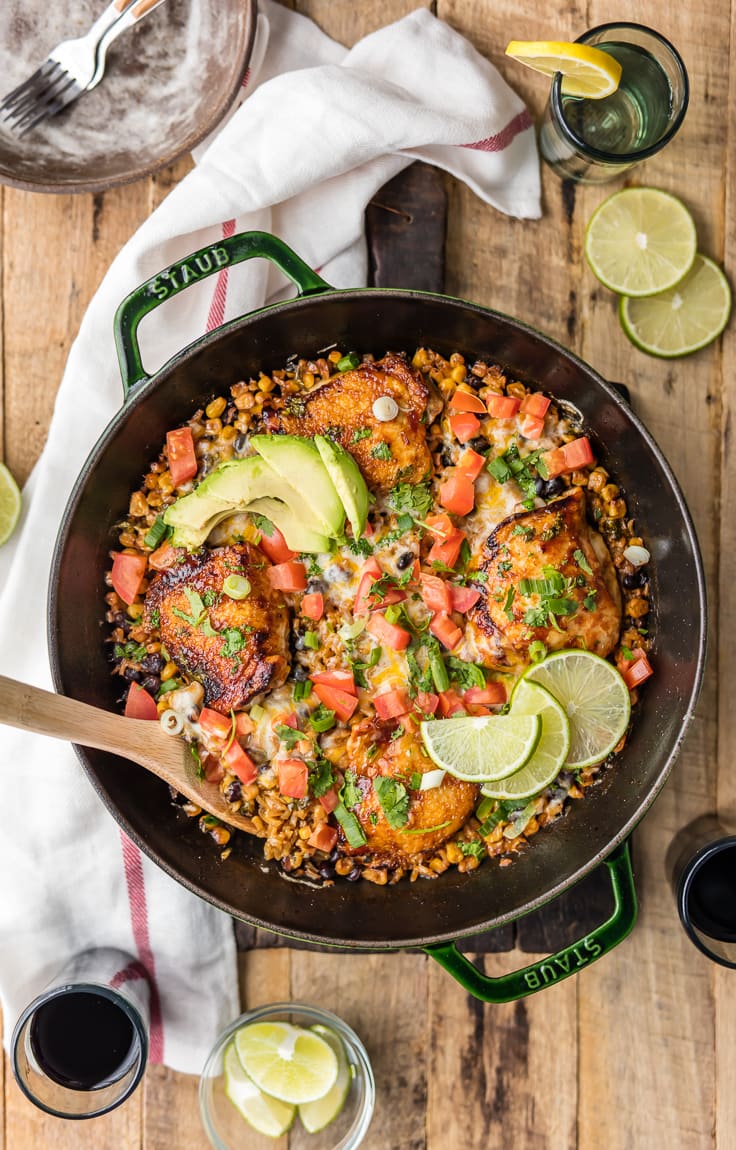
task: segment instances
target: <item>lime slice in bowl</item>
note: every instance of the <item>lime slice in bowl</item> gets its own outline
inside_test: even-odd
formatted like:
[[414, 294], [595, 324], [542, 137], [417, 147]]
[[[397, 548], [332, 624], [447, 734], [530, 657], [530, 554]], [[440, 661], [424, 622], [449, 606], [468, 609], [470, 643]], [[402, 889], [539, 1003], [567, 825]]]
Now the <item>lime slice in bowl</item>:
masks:
[[0, 463], [0, 546], [8, 541], [16, 527], [21, 511], [21, 493], [13, 477], [8, 469], [4, 464]]
[[335, 1082], [329, 1091], [320, 1099], [300, 1105], [298, 1109], [300, 1120], [308, 1133], [317, 1133], [333, 1121], [343, 1109], [351, 1084], [351, 1072], [342, 1041], [332, 1030], [318, 1023], [310, 1028], [328, 1043], [334, 1051], [338, 1062], [338, 1072]]
[[607, 757], [623, 736], [628, 726], [630, 715], [630, 697], [628, 688], [616, 667], [604, 659], [590, 652], [570, 649], [557, 652], [529, 668], [523, 678], [543, 686], [564, 708], [570, 724], [570, 748], [564, 765], [574, 770], [600, 762]]
[[564, 709], [548, 690], [529, 680], [523, 678], [517, 683], [511, 698], [511, 715], [539, 715], [542, 723], [541, 737], [535, 751], [525, 765], [508, 777], [497, 782], [484, 784], [481, 789], [483, 795], [504, 800], [528, 798], [540, 792], [554, 780], [562, 768], [569, 753], [571, 735], [570, 724]]
[[260, 1133], [273, 1138], [279, 1137], [291, 1127], [296, 1113], [296, 1107], [264, 1094], [249, 1077], [243, 1068], [235, 1048], [235, 1043], [231, 1042], [225, 1050], [223, 1061], [223, 1070], [226, 1096], [250, 1126]]
[[674, 287], [655, 296], [637, 299], [624, 296], [620, 299], [619, 318], [626, 335], [642, 351], [661, 358], [677, 358], [693, 353], [715, 340], [725, 328], [731, 313], [731, 289], [724, 273], [711, 259], [699, 253], [689, 272]]
[[334, 1084], [338, 1074], [338, 1059], [332, 1047], [318, 1034], [283, 1022], [254, 1022], [243, 1026], [235, 1034], [234, 1045], [243, 1068], [260, 1090], [284, 1102], [297, 1106], [324, 1097]]
[[423, 742], [432, 760], [459, 780], [474, 782], [490, 781], [506, 777], [525, 764], [536, 748], [541, 732], [541, 721], [537, 715], [516, 716], [514, 715], [468, 717], [430, 721], [420, 723]]
[[697, 250], [695, 223], [684, 204], [674, 196], [655, 188], [628, 188], [612, 195], [601, 204], [590, 219], [585, 233], [585, 254], [592, 271], [606, 287], [620, 294], [631, 297], [646, 297], [670, 289], [687, 274], [694, 262]]
[[594, 99], [609, 96], [617, 90], [622, 72], [621, 64], [611, 55], [600, 49], [578, 43], [566, 42], [539, 42], [511, 41], [506, 49], [506, 54], [521, 63], [548, 76], [553, 76], [558, 73], [562, 74], [562, 91], [564, 95]]

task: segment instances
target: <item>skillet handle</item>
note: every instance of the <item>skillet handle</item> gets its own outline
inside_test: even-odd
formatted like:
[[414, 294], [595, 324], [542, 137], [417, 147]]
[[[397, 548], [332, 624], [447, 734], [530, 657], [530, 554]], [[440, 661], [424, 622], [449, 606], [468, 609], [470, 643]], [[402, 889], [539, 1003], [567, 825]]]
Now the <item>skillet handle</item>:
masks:
[[137, 335], [139, 323], [148, 313], [192, 284], [246, 260], [262, 256], [271, 261], [296, 285], [298, 297], [314, 295], [332, 289], [330, 285], [308, 266], [296, 253], [277, 237], [263, 232], [246, 232], [225, 238], [210, 246], [200, 249], [166, 268], [131, 292], [118, 308], [114, 321], [114, 335], [124, 390], [126, 398], [131, 388], [149, 378], [143, 366]]
[[491, 1003], [505, 1003], [525, 997], [553, 983], [561, 981], [611, 950], [627, 936], [635, 924], [638, 909], [628, 841], [624, 841], [605, 861], [611, 880], [615, 903], [613, 912], [608, 920], [574, 944], [563, 949], [556, 954], [499, 977], [487, 977], [452, 943], [426, 947], [425, 951], [442, 966], [476, 999]]

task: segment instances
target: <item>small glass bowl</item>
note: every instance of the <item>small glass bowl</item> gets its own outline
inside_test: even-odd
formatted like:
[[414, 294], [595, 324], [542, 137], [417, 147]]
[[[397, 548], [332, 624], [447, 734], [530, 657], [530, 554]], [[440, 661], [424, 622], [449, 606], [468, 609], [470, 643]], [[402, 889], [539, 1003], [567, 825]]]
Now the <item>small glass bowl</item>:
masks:
[[[355, 1150], [364, 1139], [372, 1118], [375, 1100], [375, 1083], [370, 1061], [362, 1042], [351, 1028], [337, 1016], [320, 1008], [300, 1003], [277, 1003], [244, 1013], [221, 1033], [207, 1059], [199, 1084], [199, 1107], [204, 1128], [215, 1150], [269, 1150], [287, 1145], [299, 1150]], [[284, 1021], [307, 1028], [319, 1023], [335, 1032], [342, 1041], [352, 1074], [352, 1082], [343, 1108], [334, 1121], [318, 1132], [310, 1135], [301, 1125], [298, 1114], [289, 1133], [280, 1139], [270, 1138], [255, 1131], [239, 1113], [224, 1093], [223, 1054], [234, 1033], [242, 1026], [256, 1021]]]

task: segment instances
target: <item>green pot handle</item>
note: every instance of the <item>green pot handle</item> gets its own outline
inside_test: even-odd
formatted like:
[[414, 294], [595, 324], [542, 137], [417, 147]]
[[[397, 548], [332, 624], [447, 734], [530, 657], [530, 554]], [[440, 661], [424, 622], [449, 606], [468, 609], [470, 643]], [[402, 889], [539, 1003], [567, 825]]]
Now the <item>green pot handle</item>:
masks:
[[538, 961], [522, 969], [497, 977], [487, 977], [452, 943], [425, 947], [425, 951], [441, 965], [475, 998], [488, 1003], [504, 1003], [520, 999], [574, 974], [618, 945], [631, 932], [637, 917], [637, 901], [628, 841], [624, 841], [605, 861], [611, 881], [615, 903], [613, 912], [608, 920], [574, 944], [549, 957]]
[[332, 289], [330, 285], [308, 266], [296, 253], [277, 237], [263, 232], [246, 232], [229, 237], [201, 249], [174, 263], [154, 276], [130, 293], [118, 308], [114, 321], [114, 335], [124, 390], [126, 398], [131, 388], [149, 378], [143, 366], [137, 335], [139, 323], [148, 313], [192, 284], [246, 260], [262, 256], [271, 261], [296, 285], [298, 297], [314, 295]]

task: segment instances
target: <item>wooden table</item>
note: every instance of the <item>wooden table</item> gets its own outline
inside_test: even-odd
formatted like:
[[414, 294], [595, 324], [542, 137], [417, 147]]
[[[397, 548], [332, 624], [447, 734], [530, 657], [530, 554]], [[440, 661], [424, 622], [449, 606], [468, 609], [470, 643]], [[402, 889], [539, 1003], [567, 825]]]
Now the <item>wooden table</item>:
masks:
[[[720, 344], [682, 362], [655, 361], [635, 351], [618, 329], [614, 298], [594, 280], [581, 258], [585, 222], [608, 191], [564, 185], [544, 171], [544, 218], [538, 222], [510, 220], [480, 203], [469, 191], [449, 181], [447, 290], [528, 320], [581, 355], [606, 377], [628, 383], [636, 406], [674, 466], [695, 517], [708, 575], [711, 610], [710, 656], [701, 703], [673, 776], [635, 838], [641, 917], [634, 934], [604, 961], [534, 997], [507, 1007], [482, 1007], [422, 954], [328, 956], [287, 949], [252, 951], [242, 957], [243, 1002], [251, 1006], [277, 998], [302, 997], [338, 1010], [365, 1038], [377, 1072], [378, 1102], [367, 1150], [468, 1150], [503, 1146], [521, 1150], [727, 1150], [736, 1146], [736, 975], [711, 964], [684, 938], [664, 876], [664, 851], [677, 828], [704, 811], [736, 814], [736, 722], [729, 651], [736, 615], [736, 475], [728, 463], [736, 387], [733, 324]], [[23, 481], [40, 452], [69, 346], [89, 299], [116, 251], [190, 166], [187, 162], [130, 187], [93, 196], [48, 198], [2, 188], [2, 395], [0, 441], [7, 465]], [[508, 38], [573, 38], [585, 28], [612, 19], [645, 19], [672, 39], [684, 55], [692, 84], [691, 109], [676, 141], [633, 178], [680, 194], [694, 213], [702, 250], [729, 266], [736, 251], [735, 199], [736, 85], [729, 83], [730, 4], [649, 4], [571, 0], [550, 19], [539, 7], [505, 0], [439, 0], [429, 5], [496, 63], [539, 116], [545, 97], [545, 83], [502, 57]], [[154, 1067], [130, 1103], [105, 1118], [78, 1125], [45, 1118], [21, 1097], [5, 1064], [3, 1150], [193, 1150], [207, 1146], [196, 1112], [196, 1079]], [[329, 33], [347, 44], [415, 8], [421, 0], [298, 0], [290, 5], [311, 16]], [[497, 973], [529, 958], [526, 954], [484, 955], [486, 972]]]

